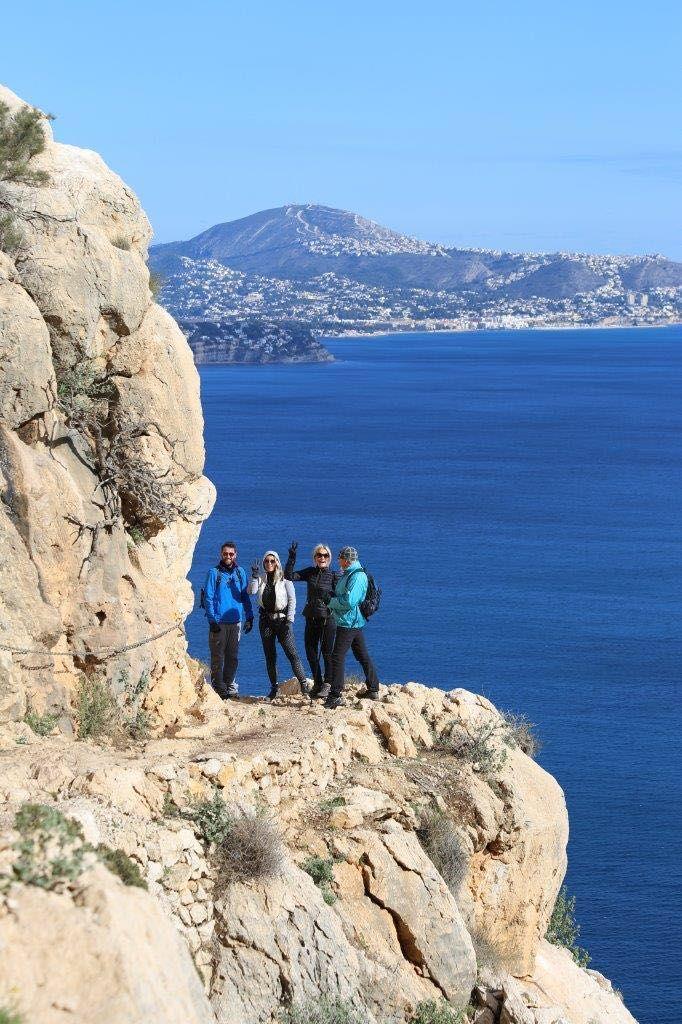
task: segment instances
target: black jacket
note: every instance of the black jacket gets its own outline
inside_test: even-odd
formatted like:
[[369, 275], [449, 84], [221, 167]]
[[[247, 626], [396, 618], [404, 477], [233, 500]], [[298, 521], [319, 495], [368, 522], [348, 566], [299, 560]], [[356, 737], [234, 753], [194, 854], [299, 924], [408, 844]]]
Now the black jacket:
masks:
[[315, 566], [306, 567], [295, 571], [295, 557], [288, 557], [284, 570], [284, 578], [294, 581], [304, 581], [307, 585], [307, 601], [302, 613], [305, 618], [328, 618], [329, 610], [322, 599], [322, 595], [332, 595], [341, 574], [336, 572], [329, 568], [319, 568]]

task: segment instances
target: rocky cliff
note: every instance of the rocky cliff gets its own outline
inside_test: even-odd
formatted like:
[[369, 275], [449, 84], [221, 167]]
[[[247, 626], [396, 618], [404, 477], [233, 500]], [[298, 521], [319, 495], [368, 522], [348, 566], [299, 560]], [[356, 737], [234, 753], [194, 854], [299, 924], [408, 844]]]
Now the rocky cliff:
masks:
[[334, 360], [328, 350], [317, 340], [306, 326], [292, 322], [277, 322], [256, 318], [248, 318], [241, 320], [227, 319], [216, 322], [209, 320], [178, 320], [179, 325], [185, 334], [197, 365], [210, 364], [242, 363], [257, 364], [276, 362], [325, 362]]
[[[150, 227], [132, 192], [92, 153], [53, 143], [47, 121], [38, 119], [42, 139], [22, 176], [10, 167], [0, 186], [0, 399], [0, 892], [0, 1019], [18, 1024], [312, 1024], [434, 1024], [633, 1024], [610, 982], [543, 938], [566, 868], [567, 816], [561, 788], [527, 755], [524, 735], [485, 699], [460, 689], [446, 693], [415, 684], [382, 688], [379, 701], [360, 701], [351, 687], [348, 706], [331, 714], [292, 692], [272, 704], [253, 699], [222, 704], [187, 658], [182, 622], [192, 599], [185, 577], [198, 530], [214, 499], [203, 469], [202, 425], [196, 372], [183, 334], [152, 300], [145, 258]], [[0, 95], [0, 121], [6, 124], [23, 105], [6, 89]]]
[[[0, 498], [0, 717], [21, 720], [28, 704], [61, 715], [63, 728], [69, 729], [69, 696], [81, 675], [104, 674], [122, 693], [129, 684], [146, 688], [146, 705], [168, 721], [197, 698], [185, 657], [186, 645], [181, 625], [193, 602], [186, 577], [199, 527], [213, 505], [213, 488], [202, 475], [204, 456], [198, 378], [187, 343], [171, 317], [151, 299], [146, 256], [152, 229], [136, 197], [95, 153], [54, 142], [48, 120], [41, 123], [46, 145], [29, 163], [42, 181], [0, 180], [0, 215], [11, 222], [13, 241], [0, 256]], [[163, 637], [111, 659], [110, 652], [170, 629]], [[4, 88], [0, 98], [12, 115], [25, 106]], [[41, 653], [25, 655], [7, 650], [7, 646]]]
[[[568, 952], [543, 939], [565, 870], [568, 823], [563, 795], [556, 781], [523, 752], [521, 739], [486, 699], [459, 689], [447, 693], [412, 684], [382, 688], [379, 702], [351, 700], [348, 707], [331, 714], [293, 694], [271, 705], [255, 700], [218, 706], [176, 734], [124, 752], [54, 736], [39, 740], [26, 726], [20, 746], [16, 734], [3, 749], [2, 798], [9, 824], [13, 812], [42, 801], [76, 823], [92, 851], [104, 846], [124, 852], [146, 880], [149, 892], [131, 891], [84, 858], [83, 873], [58, 867], [49, 891], [32, 891], [50, 841], [29, 833], [21, 820], [0, 839], [0, 1003], [11, 996], [33, 1024], [67, 1020], [96, 1024], [107, 1004], [107, 1024], [214, 1021], [218, 1024], [275, 1024], [291, 1006], [316, 1021], [310, 1008], [330, 999], [367, 1024], [401, 1024], [433, 1018], [415, 1016], [429, 1004], [455, 1011], [468, 1006], [467, 1019], [480, 1024], [632, 1024], [633, 1020], [606, 978], [578, 966]], [[68, 970], [58, 970], [54, 952], [57, 930], [72, 950]], [[187, 970], [190, 950], [206, 992], [199, 998]], [[72, 865], [79, 851], [61, 846], [59, 864]], [[186, 947], [175, 948], [166, 922], [173, 922]]]

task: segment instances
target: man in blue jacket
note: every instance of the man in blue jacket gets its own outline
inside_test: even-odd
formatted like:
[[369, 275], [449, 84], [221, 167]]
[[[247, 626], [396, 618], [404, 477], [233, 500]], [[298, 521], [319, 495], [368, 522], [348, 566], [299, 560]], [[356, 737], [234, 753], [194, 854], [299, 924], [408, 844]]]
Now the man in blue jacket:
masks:
[[232, 541], [227, 541], [221, 546], [220, 560], [217, 566], [209, 570], [203, 592], [203, 602], [209, 624], [209, 644], [211, 663], [211, 685], [222, 699], [238, 696], [236, 677], [238, 663], [238, 650], [241, 634], [250, 632], [253, 626], [253, 612], [250, 598], [247, 592], [247, 574], [237, 563], [237, 545]]
[[363, 631], [366, 621], [359, 607], [367, 594], [368, 578], [358, 559], [358, 553], [355, 548], [347, 546], [339, 551], [338, 559], [343, 573], [336, 586], [334, 596], [328, 600], [328, 606], [336, 622], [337, 628], [332, 658], [331, 689], [324, 706], [332, 709], [343, 705], [342, 695], [345, 679], [345, 659], [349, 648], [365, 672], [366, 688], [357, 696], [376, 699], [379, 692], [379, 682], [375, 667], [368, 652]]

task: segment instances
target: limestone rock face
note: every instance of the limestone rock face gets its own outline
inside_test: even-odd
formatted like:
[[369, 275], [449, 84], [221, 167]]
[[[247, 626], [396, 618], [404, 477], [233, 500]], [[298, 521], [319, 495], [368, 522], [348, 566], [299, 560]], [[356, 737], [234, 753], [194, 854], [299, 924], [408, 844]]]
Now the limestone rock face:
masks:
[[[204, 456], [198, 376], [184, 336], [169, 315], [152, 301], [146, 259], [151, 227], [135, 195], [97, 154], [54, 142], [48, 121], [44, 124], [46, 147], [31, 163], [50, 177], [43, 187], [0, 181], [0, 214], [9, 214], [22, 240], [11, 254], [0, 253], [0, 499], [0, 643], [47, 652], [31, 656], [0, 651], [0, 722], [23, 717], [27, 703], [38, 711], [66, 709], [79, 672], [102, 673], [120, 689], [125, 676], [134, 684], [145, 675], [150, 681], [146, 705], [168, 723], [197, 698], [187, 665], [183, 621], [193, 602], [186, 576], [200, 525], [212, 507], [215, 492], [202, 475]], [[113, 658], [106, 653], [162, 631], [176, 622], [178, 627], [159, 639]], [[8, 90], [0, 86], [0, 99], [14, 111], [24, 104]], [[96, 431], [78, 421], [83, 408], [96, 412]], [[145, 498], [145, 484], [162, 496], [162, 513]], [[111, 452], [123, 470], [111, 480]]]
[[540, 946], [531, 979], [524, 979], [521, 983], [527, 1003], [536, 1008], [535, 1015], [542, 1024], [553, 1024], [554, 1020], [564, 1019], [573, 1024], [589, 1024], [596, 1019], [602, 1024], [636, 1024], [635, 1018], [631, 1015], [609, 981], [597, 971], [581, 969], [575, 962], [568, 951], [543, 941]]
[[125, 886], [101, 866], [83, 875], [73, 893], [57, 893], [27, 886], [15, 886], [0, 913], [0, 1001], [5, 1005], [16, 1000], [23, 1019], [38, 1024], [54, 1024], [67, 1019], [83, 1024], [149, 1024], [150, 1020], [171, 1024], [214, 1024], [214, 1017], [184, 941], [147, 892]]
[[[135, 752], [72, 742], [61, 734], [39, 739], [26, 727], [21, 742], [0, 735], [3, 768], [0, 791], [6, 822], [26, 801], [47, 803], [79, 821], [89, 842], [123, 850], [137, 865], [155, 898], [190, 950], [210, 1000], [216, 1024], [275, 1024], [284, 1006], [335, 996], [356, 1007], [368, 1024], [409, 1024], [419, 1002], [446, 999], [455, 1010], [475, 998], [474, 1024], [633, 1024], [609, 982], [596, 972], [580, 969], [567, 953], [543, 941], [548, 906], [553, 904], [565, 864], [566, 811], [559, 785], [515, 745], [484, 775], [444, 742], [453, 728], [476, 735], [481, 725], [502, 720], [488, 700], [462, 690], [445, 692], [411, 684], [382, 688], [378, 702], [356, 700], [348, 687], [349, 705], [331, 714], [293, 694], [272, 704], [258, 701], [221, 703], [203, 725], [181, 728], [175, 738], [154, 738]], [[215, 799], [216, 792], [228, 806], [268, 814], [282, 838], [282, 870], [269, 877], [234, 882], [191, 818], [197, 801]], [[434, 812], [446, 825], [457, 872], [430, 842], [422, 824]], [[0, 877], [16, 858], [15, 836], [0, 833]], [[21, 950], [31, 944], [34, 918], [17, 919], [12, 939]], [[393, 753], [394, 740], [402, 750], [409, 741], [419, 750], [416, 758]], [[30, 979], [22, 974], [16, 990], [21, 997]], [[0, 912], [0, 943], [9, 926]], [[58, 908], [67, 897], [50, 895]], [[35, 1024], [53, 1024], [37, 1015]], [[152, 1012], [148, 1020], [167, 1020]]]

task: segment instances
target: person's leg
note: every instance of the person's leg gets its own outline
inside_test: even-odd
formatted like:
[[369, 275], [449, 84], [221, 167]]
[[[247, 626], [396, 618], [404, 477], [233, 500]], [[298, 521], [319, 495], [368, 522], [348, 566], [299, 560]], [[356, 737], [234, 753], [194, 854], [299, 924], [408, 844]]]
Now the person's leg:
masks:
[[241, 623], [225, 625], [226, 635], [223, 669], [223, 688], [226, 695], [230, 696], [234, 696], [238, 695], [238, 686], [235, 681], [238, 667], [238, 651], [241, 634]]
[[367, 691], [375, 693], [379, 687], [379, 681], [374, 664], [367, 649], [364, 633], [363, 629], [358, 629], [351, 645], [354, 656], [364, 670], [366, 686]]
[[303, 692], [307, 692], [307, 686], [305, 672], [296, 648], [293, 630], [293, 625], [286, 621], [281, 620], [277, 623], [276, 630], [276, 635], [285, 654], [290, 663], [293, 672], [300, 684]]
[[338, 626], [336, 630], [336, 634], [332, 657], [332, 671], [330, 692], [328, 700], [340, 698], [344, 685], [345, 663], [346, 655], [351, 646], [356, 630]]
[[306, 655], [311, 671], [311, 675], [313, 679], [313, 693], [317, 693], [322, 685], [322, 676], [320, 668], [320, 661], [319, 652], [321, 633], [321, 627], [319, 622], [310, 619], [306, 619], [304, 638], [304, 643]]
[[324, 680], [322, 686], [322, 690], [326, 695], [329, 691], [331, 686], [332, 672], [332, 656], [336, 635], [336, 622], [331, 614], [325, 622], [321, 640], [322, 654], [324, 665]]
[[276, 691], [277, 685], [276, 658], [276, 641], [275, 634], [272, 622], [263, 616], [259, 619], [259, 630], [261, 637], [265, 658], [266, 666], [271, 688], [271, 692]]
[[225, 696], [223, 688], [223, 665], [226, 637], [226, 628], [223, 624], [217, 632], [209, 631], [210, 670], [211, 674], [211, 684], [216, 693], [221, 697]]

